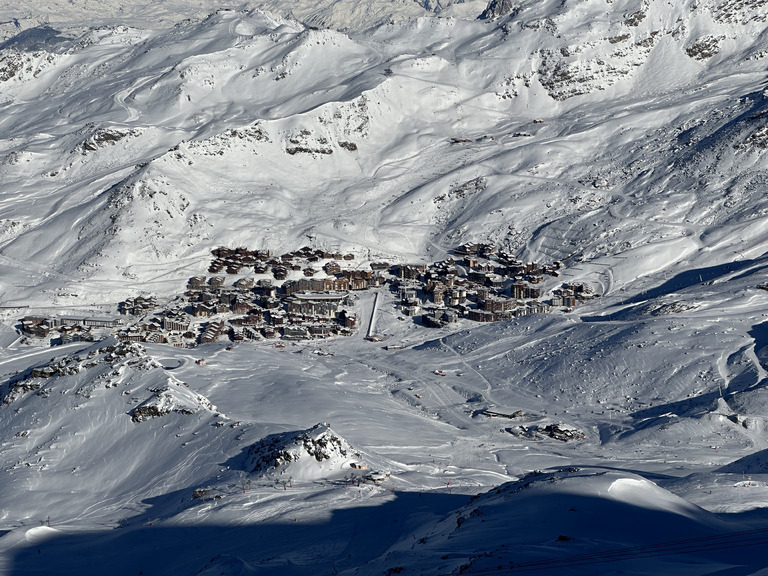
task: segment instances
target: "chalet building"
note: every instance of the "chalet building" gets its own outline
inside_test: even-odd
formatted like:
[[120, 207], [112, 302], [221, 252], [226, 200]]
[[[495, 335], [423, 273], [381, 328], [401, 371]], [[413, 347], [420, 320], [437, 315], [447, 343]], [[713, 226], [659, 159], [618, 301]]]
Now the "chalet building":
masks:
[[408, 264], [406, 265], [398, 265], [396, 268], [396, 274], [398, 278], [405, 279], [418, 280], [423, 275], [427, 269], [427, 265], [413, 264]]
[[47, 337], [51, 330], [51, 327], [48, 323], [46, 318], [40, 317], [28, 316], [22, 319], [21, 326], [22, 332], [33, 336], [42, 337]]
[[207, 325], [200, 337], [200, 343], [202, 344], [214, 342], [225, 332], [226, 326], [224, 321], [217, 322], [212, 322]]
[[262, 340], [262, 335], [260, 330], [254, 327], [250, 326], [243, 326], [243, 334], [246, 339], [251, 340]]
[[323, 324], [314, 324], [310, 325], [309, 330], [311, 337], [326, 337], [330, 336], [336, 332], [336, 328], [333, 324], [325, 323]]
[[484, 243], [480, 245], [479, 254], [484, 258], [490, 259], [495, 256], [498, 252], [498, 248], [496, 245], [488, 243]]
[[94, 338], [90, 331], [76, 330], [78, 331], [66, 332], [61, 334], [60, 339], [60, 344], [67, 344], [75, 342], [93, 342]]
[[468, 319], [477, 322], [494, 322], [494, 313], [482, 310], [475, 309], [471, 309], [468, 314]]
[[272, 339], [277, 338], [279, 334], [276, 328], [272, 326], [264, 326], [261, 331], [264, 338], [268, 339]]
[[163, 319], [163, 328], [168, 331], [188, 332], [191, 328], [191, 319], [186, 314], [182, 313], [183, 314], [166, 315]]
[[238, 294], [229, 292], [223, 292], [218, 294], [218, 303], [223, 304], [227, 306], [231, 306], [238, 298]]
[[288, 273], [287, 267], [279, 265], [277, 266], [273, 266], [272, 271], [273, 275], [276, 280], [286, 280]]
[[498, 274], [491, 273], [486, 274], [485, 283], [488, 286], [494, 289], [498, 290], [503, 288], [504, 281], [504, 277]]
[[297, 280], [285, 282], [281, 288], [282, 292], [287, 296], [291, 296], [294, 294], [304, 292], [344, 292], [350, 289], [350, 281], [346, 278], [327, 278], [323, 279], [311, 278], [304, 278]]
[[283, 326], [286, 322], [286, 317], [285, 313], [281, 310], [270, 310], [268, 318], [270, 324], [277, 326]]
[[372, 278], [373, 272], [369, 270], [342, 270], [342, 276], [350, 280], [362, 279], [366, 280]]
[[432, 312], [423, 314], [422, 317], [422, 324], [425, 326], [435, 328], [441, 328], [448, 324], [458, 322], [458, 314], [456, 311], [449, 309], [441, 309]]
[[444, 285], [440, 284], [434, 286], [432, 291], [433, 301], [436, 305], [442, 305], [444, 301], [444, 296], [447, 289]]
[[208, 269], [208, 272], [214, 274], [218, 273], [223, 269], [225, 265], [223, 261], [218, 259], [213, 261], [210, 265]]
[[192, 313], [194, 317], [208, 317], [214, 315], [216, 312], [215, 307], [206, 303], [195, 303], [192, 307]]
[[338, 315], [338, 318], [345, 328], [350, 329], [355, 329], [357, 326], [357, 317], [353, 314], [346, 310], [342, 310]]
[[350, 290], [357, 291], [365, 290], [369, 288], [368, 280], [364, 278], [354, 278], [350, 280]]
[[128, 314], [136, 316], [142, 315], [148, 311], [157, 308], [157, 300], [153, 297], [140, 297], [130, 298], [120, 304], [118, 309], [121, 314]]
[[249, 302], [245, 300], [240, 299], [236, 299], [231, 305], [231, 309], [234, 314], [247, 314], [253, 309], [253, 305]]
[[335, 317], [338, 307], [338, 302], [334, 301], [321, 301], [297, 299], [292, 299], [286, 302], [286, 310], [289, 314], [293, 314], [317, 316], [321, 316], [331, 318]]
[[467, 276], [470, 281], [480, 284], [486, 284], [487, 274], [486, 272], [480, 271], [476, 269], [472, 269], [468, 272]]
[[418, 302], [418, 293], [416, 288], [411, 286], [405, 287], [400, 287], [399, 295], [401, 302]]
[[252, 309], [247, 315], [237, 318], [230, 319], [230, 323], [234, 325], [245, 326], [249, 325], [252, 326], [261, 324], [264, 320], [262, 311], [258, 309]]
[[202, 290], [206, 285], [208, 279], [204, 276], [195, 276], [190, 278], [187, 285], [189, 289], [194, 290]]
[[453, 307], [462, 305], [466, 303], [467, 297], [467, 290], [462, 287], [453, 287], [446, 292], [445, 299], [445, 303], [449, 306]]
[[140, 342], [144, 340], [143, 334], [141, 331], [134, 329], [130, 329], [123, 332], [118, 333], [118, 339], [122, 341], [136, 342]]
[[477, 254], [481, 247], [480, 244], [471, 243], [467, 243], [458, 247], [454, 249], [454, 254], [460, 256], [472, 256]]
[[80, 316], [76, 317], [59, 317], [56, 324], [60, 326], [67, 325], [80, 326], [92, 328], [117, 328], [120, 324], [120, 319], [109, 317], [85, 317]]
[[140, 327], [142, 331], [147, 332], [158, 332], [162, 331], [162, 324], [155, 319], [154, 319], [149, 322], [142, 323]]
[[271, 285], [262, 287], [263, 297], [268, 299], [272, 299], [276, 298], [277, 294], [277, 287]]
[[524, 271], [525, 273], [530, 275], [534, 275], [539, 273], [539, 265], [537, 261], [532, 261], [525, 264]]
[[514, 299], [508, 298], [501, 296], [490, 295], [483, 301], [483, 310], [490, 312], [501, 312], [513, 310], [517, 307], [517, 301]]
[[408, 304], [402, 306], [401, 309], [402, 313], [406, 316], [413, 317], [417, 316], [420, 311], [420, 306], [416, 304]]
[[494, 272], [495, 268], [494, 264], [488, 261], [477, 261], [473, 269], [479, 272], [486, 273]]
[[242, 291], [246, 291], [251, 290], [254, 286], [254, 278], [241, 278], [236, 281], [234, 285], [238, 290]]

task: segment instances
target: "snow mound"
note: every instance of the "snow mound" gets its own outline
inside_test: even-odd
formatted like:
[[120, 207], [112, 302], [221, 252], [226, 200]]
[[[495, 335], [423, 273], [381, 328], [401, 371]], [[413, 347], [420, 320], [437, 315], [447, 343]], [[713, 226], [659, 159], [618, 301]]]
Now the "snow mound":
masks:
[[256, 569], [252, 567], [238, 557], [227, 554], [223, 554], [214, 557], [198, 572], [198, 576], [237, 576], [256, 573]]
[[271, 435], [251, 446], [248, 451], [248, 468], [255, 473], [264, 475], [285, 474], [296, 480], [312, 480], [324, 478], [357, 469], [365, 469], [366, 466], [359, 461], [360, 455], [340, 436], [331, 430], [328, 424], [322, 423], [304, 431]]
[[46, 526], [39, 526], [27, 530], [25, 534], [25, 539], [32, 544], [36, 544], [53, 537], [59, 535], [62, 531]]
[[[485, 493], [472, 497], [467, 504], [454, 510], [440, 522], [415, 531], [410, 542], [399, 542], [383, 556], [388, 566], [400, 566], [423, 573], [482, 573], [539, 570], [554, 574], [565, 568], [567, 574], [594, 574], [597, 565], [616, 560], [633, 561], [642, 557], [643, 573], [679, 573], [678, 567], [698, 556], [711, 563], [723, 560], [707, 549], [712, 534], [729, 539], [727, 525], [712, 515], [635, 474], [623, 471], [572, 468], [562, 470], [538, 471]], [[686, 557], [683, 538], [690, 538], [701, 543]], [[661, 552], [679, 545], [681, 549], [677, 557], [666, 558]], [[384, 564], [378, 560], [366, 566], [366, 573], [371, 573]], [[434, 558], [434, 565], [425, 565], [425, 558]], [[626, 547], [627, 542], [638, 545], [638, 549]], [[420, 544], [414, 552], [413, 540]], [[630, 564], [616, 565], [625, 568]]]
[[173, 412], [189, 415], [193, 414], [201, 410], [216, 411], [216, 407], [203, 396], [188, 389], [184, 383], [169, 375], [167, 384], [162, 386], [150, 389], [153, 395], [130, 412], [134, 422], [141, 422], [151, 418], [164, 416]]

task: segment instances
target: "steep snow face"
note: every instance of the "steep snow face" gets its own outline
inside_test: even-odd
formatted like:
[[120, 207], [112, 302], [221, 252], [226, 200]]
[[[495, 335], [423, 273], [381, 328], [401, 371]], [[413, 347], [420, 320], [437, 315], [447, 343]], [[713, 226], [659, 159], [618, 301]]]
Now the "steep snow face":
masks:
[[[765, 7], [749, 3], [643, 4], [594, 2], [564, 4], [543, 2], [521, 3], [511, 14], [492, 23], [446, 18], [422, 18], [351, 35], [313, 29], [268, 13], [226, 10], [164, 30], [150, 31], [124, 27], [101, 28], [79, 35], [48, 32], [49, 43], [16, 42], [5, 49], [3, 132], [13, 136], [1, 142], [0, 254], [3, 262], [24, 268], [33, 278], [1, 297], [71, 303], [71, 293], [92, 300], [112, 292], [114, 300], [149, 287], [160, 293], [176, 289], [172, 276], [202, 270], [202, 257], [214, 244], [243, 244], [278, 250], [308, 243], [392, 258], [438, 257], [461, 241], [490, 238], [531, 259], [593, 260], [616, 268], [615, 285], [623, 287], [634, 278], [699, 255], [724, 261], [760, 249], [764, 206], [757, 192], [765, 169], [763, 72]], [[615, 257], [633, 261], [626, 278]], [[739, 235], [741, 247], [727, 240]]]

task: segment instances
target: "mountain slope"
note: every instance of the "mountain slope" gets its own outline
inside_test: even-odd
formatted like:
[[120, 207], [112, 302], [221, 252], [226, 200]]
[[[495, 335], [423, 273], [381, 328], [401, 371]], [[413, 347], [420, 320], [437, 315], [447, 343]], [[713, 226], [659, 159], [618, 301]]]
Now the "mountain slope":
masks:
[[[94, 19], [27, 28], [0, 46], [0, 487], [0, 571], [11, 573], [320, 573], [367, 574], [541, 571], [701, 574], [761, 573], [764, 536], [767, 321], [765, 238], [767, 8], [757, 0], [531, 1], [492, 4], [482, 20], [475, 2], [371, 2], [347, 12], [344, 2], [246, 5], [181, 20], [202, 7], [105, 3]], [[207, 274], [212, 249], [222, 246], [269, 250], [274, 257], [304, 246], [347, 255], [349, 270], [366, 271], [371, 262], [410, 263], [443, 260], [464, 242], [489, 242], [525, 262], [561, 263], [537, 283], [545, 297], [564, 283], [586, 283], [597, 295], [576, 306], [482, 325], [463, 317], [434, 330], [406, 315], [395, 288], [354, 294], [349, 303], [362, 324], [350, 337], [294, 342], [220, 340], [194, 349], [104, 341], [51, 347], [17, 332], [21, 315], [111, 314], [125, 297], [154, 294], [163, 305], [183, 293], [188, 277]], [[94, 8], [72, 4], [75, 17]], [[126, 20], [110, 21], [122, 6]]]

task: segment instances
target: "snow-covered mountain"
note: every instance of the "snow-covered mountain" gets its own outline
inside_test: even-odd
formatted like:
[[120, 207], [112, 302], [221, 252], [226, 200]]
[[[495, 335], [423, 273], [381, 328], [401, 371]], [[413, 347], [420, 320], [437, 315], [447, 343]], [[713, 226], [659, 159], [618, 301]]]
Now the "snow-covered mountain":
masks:
[[[49, 3], [47, 17], [18, 6], [8, 13], [0, 52], [0, 482], [0, 571], [7, 573], [249, 573], [442, 574], [530, 571], [592, 574], [603, 567], [622, 573], [762, 573], [766, 440], [766, 224], [768, 7], [750, 0], [447, 2], [338, 2], [262, 2], [217, 9], [202, 3]], [[489, 242], [522, 260], [561, 263], [540, 285], [545, 294], [565, 283], [588, 285], [598, 296], [574, 309], [481, 325], [466, 318], [434, 330], [406, 318], [395, 290], [362, 293], [353, 304], [364, 322], [355, 335], [318, 343], [216, 342], [193, 349], [105, 340], [48, 346], [47, 340], [18, 338], [21, 315], [111, 314], [128, 297], [151, 295], [176, 306], [190, 276], [207, 274], [212, 248], [245, 246], [278, 255], [307, 246], [350, 256], [360, 271], [372, 262], [419, 263], [444, 259], [466, 242]], [[364, 341], [366, 323], [388, 346]]]

